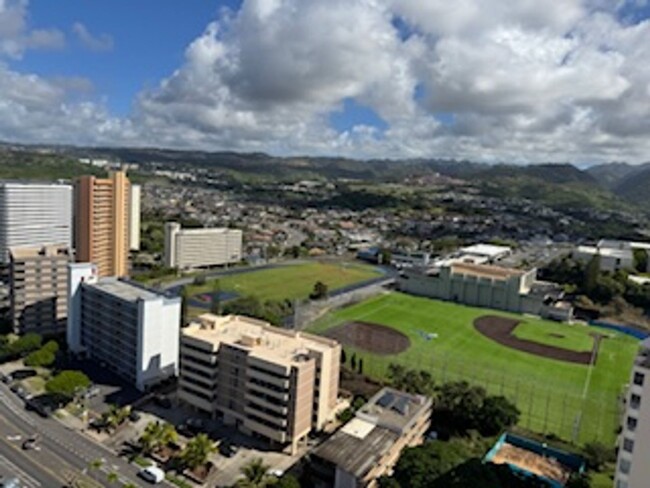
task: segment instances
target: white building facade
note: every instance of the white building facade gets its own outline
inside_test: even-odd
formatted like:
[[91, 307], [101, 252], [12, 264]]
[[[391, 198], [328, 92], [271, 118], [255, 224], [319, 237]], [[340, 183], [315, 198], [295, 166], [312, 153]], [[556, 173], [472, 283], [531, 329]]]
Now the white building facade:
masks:
[[129, 210], [130, 214], [129, 219], [129, 250], [136, 251], [140, 249], [141, 210], [141, 185], [130, 185], [130, 191], [129, 195], [130, 201]]
[[173, 222], [168, 222], [165, 226], [165, 267], [184, 269], [238, 263], [242, 257], [242, 230], [222, 228], [181, 229], [180, 224]]
[[181, 303], [178, 297], [170, 298], [125, 281], [114, 278], [97, 278], [97, 268], [91, 263], [77, 263], [69, 265], [68, 290], [68, 317], [67, 332], [68, 346], [72, 352], [105, 364], [107, 368], [143, 391], [178, 373]]
[[61, 245], [72, 248], [73, 222], [72, 214], [73, 204], [73, 190], [72, 185], [12, 182], [0, 182], [0, 263], [8, 264], [9, 258], [9, 248], [35, 247]]
[[619, 436], [618, 455], [614, 488], [634, 488], [647, 486], [650, 479], [650, 465], [648, 461], [650, 457], [650, 339], [646, 339], [642, 345], [633, 367], [625, 404], [625, 411], [622, 420], [621, 432]]

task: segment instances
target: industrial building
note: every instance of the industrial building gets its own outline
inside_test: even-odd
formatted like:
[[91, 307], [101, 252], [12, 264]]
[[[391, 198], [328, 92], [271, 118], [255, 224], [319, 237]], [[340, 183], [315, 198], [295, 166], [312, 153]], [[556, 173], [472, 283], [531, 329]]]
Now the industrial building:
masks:
[[108, 178], [98, 178], [94, 176], [83, 176], [77, 182], [75, 188], [75, 245], [77, 262], [95, 263], [100, 276], [127, 276], [129, 271], [128, 261], [131, 235], [130, 221], [131, 217], [130, 204], [131, 200], [130, 183], [124, 171], [111, 171]]
[[242, 230], [223, 228], [211, 228], [181, 229], [180, 223], [170, 222], [165, 225], [165, 266], [171, 268], [187, 269], [194, 268], [238, 263], [242, 257]]
[[143, 391], [170, 377], [178, 375], [181, 298], [170, 298], [137, 285], [114, 277], [99, 277], [96, 266], [91, 263], [69, 264], [67, 340], [70, 351], [78, 355], [94, 360]]
[[356, 416], [312, 452], [312, 470], [315, 488], [372, 488], [377, 486], [377, 479], [390, 473], [404, 448], [421, 444], [430, 425], [432, 409], [432, 398], [422, 395], [412, 395], [390, 388], [383, 388], [357, 412]]
[[64, 333], [66, 329], [67, 313], [67, 282], [68, 264], [74, 259], [68, 243], [54, 246], [9, 248], [10, 260], [8, 273], [10, 294], [10, 319], [14, 332], [18, 334], [33, 332], [44, 335]]
[[424, 270], [409, 270], [402, 272], [397, 281], [398, 289], [410, 294], [455, 302], [468, 305], [522, 313], [527, 313], [562, 321], [567, 321], [571, 319], [573, 311], [571, 306], [563, 300], [563, 290], [556, 284], [536, 280], [537, 269], [532, 269], [527, 271], [488, 265], [459, 262], [452, 262], [451, 264]]
[[294, 453], [298, 442], [313, 430], [320, 430], [332, 419], [337, 402], [341, 345], [336, 341], [318, 336], [274, 327], [263, 321], [241, 316], [218, 316], [205, 313], [195, 322], [181, 332], [181, 364], [179, 384], [179, 398], [187, 404], [214, 417], [221, 417], [226, 424], [234, 425], [247, 434], [261, 436], [277, 446], [289, 445]]

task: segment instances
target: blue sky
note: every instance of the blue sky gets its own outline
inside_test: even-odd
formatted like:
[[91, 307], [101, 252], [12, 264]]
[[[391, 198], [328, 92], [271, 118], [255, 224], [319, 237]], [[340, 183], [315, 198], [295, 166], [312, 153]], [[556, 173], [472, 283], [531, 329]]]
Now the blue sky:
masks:
[[506, 162], [567, 161], [578, 163], [615, 160], [650, 161], [650, 71], [645, 68], [650, 57], [650, 2], [646, 0], [555, 0], [551, 3], [502, 0], [467, 0], [450, 9], [448, 0], [226, 0], [0, 0], [0, 140], [83, 144], [142, 145], [219, 150], [264, 151], [280, 154], [317, 154], [359, 157], [441, 157]]

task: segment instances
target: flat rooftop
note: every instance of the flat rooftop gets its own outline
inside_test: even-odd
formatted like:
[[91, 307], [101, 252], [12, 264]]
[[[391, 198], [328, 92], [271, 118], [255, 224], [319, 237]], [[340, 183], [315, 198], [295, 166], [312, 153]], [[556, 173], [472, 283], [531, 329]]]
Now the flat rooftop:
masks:
[[60, 256], [69, 257], [71, 254], [71, 250], [69, 249], [69, 245], [63, 244], [54, 244], [52, 245], [30, 247], [13, 247], [9, 248], [9, 252], [15, 259], [19, 259], [43, 257], [51, 257]]
[[598, 254], [602, 256], [623, 259], [631, 259], [633, 254], [632, 249], [627, 249], [609, 248], [603, 247], [602, 248], [591, 246], [578, 246], [576, 250], [579, 253], [583, 254], [594, 255]]
[[89, 283], [85, 285], [103, 291], [126, 301], [134, 302], [139, 299], [146, 300], [158, 299], [164, 296], [147, 289], [117, 278], [109, 277], [104, 278], [100, 278], [96, 283]]
[[526, 272], [522, 270], [510, 268], [505, 268], [497, 266], [480, 264], [466, 263], [461, 263], [457, 262], [451, 264], [451, 269], [453, 274], [460, 274], [499, 280], [505, 280], [510, 278], [523, 276]]
[[507, 253], [511, 251], [511, 247], [479, 243], [479, 244], [472, 245], [467, 247], [461, 248], [461, 251], [466, 254], [470, 254], [489, 257], [489, 258], [494, 259]]
[[237, 233], [242, 233], [242, 230], [236, 229], [221, 227], [223, 228], [189, 228], [187, 229], [183, 228], [178, 231], [178, 234], [185, 235], [191, 235], [214, 234]]
[[314, 335], [280, 328], [263, 321], [248, 317], [235, 315], [219, 316], [212, 314], [203, 314], [197, 320], [182, 330], [182, 336], [211, 344], [215, 349], [221, 343], [236, 345], [250, 351], [248, 355], [272, 362], [288, 365], [297, 362], [302, 362], [305, 355], [312, 351], [325, 352], [339, 345], [338, 341]]
[[405, 427], [421, 418], [422, 415], [430, 415], [431, 399], [418, 395], [412, 395], [390, 388], [384, 388], [373, 397], [357, 413], [355, 418], [351, 420], [314, 451], [315, 455], [336, 465], [345, 471], [359, 478], [363, 477], [397, 441], [405, 431]]

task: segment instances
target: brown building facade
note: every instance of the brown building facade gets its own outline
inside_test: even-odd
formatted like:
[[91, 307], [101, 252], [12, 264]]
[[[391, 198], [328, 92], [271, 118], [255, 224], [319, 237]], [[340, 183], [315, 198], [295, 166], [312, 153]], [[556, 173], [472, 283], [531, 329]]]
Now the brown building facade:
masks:
[[320, 430], [332, 418], [337, 402], [341, 345], [334, 340], [278, 328], [261, 321], [246, 317], [205, 314], [188, 327], [182, 330], [181, 343], [181, 360], [179, 397], [186, 403], [210, 415], [222, 417], [225, 423], [236, 425], [243, 432], [264, 437], [276, 445], [290, 445], [294, 451], [298, 442], [313, 430]]
[[67, 273], [68, 265], [72, 260], [72, 253], [67, 245], [52, 246], [23, 248], [10, 248], [9, 282], [10, 286], [10, 316], [15, 333], [22, 334], [33, 332], [47, 335], [65, 332], [67, 315]]
[[93, 176], [83, 176], [77, 182], [75, 190], [75, 244], [77, 261], [96, 263], [99, 277], [108, 276], [126, 276], [128, 272], [130, 224], [130, 183], [124, 171], [112, 171], [107, 178], [97, 178]]

